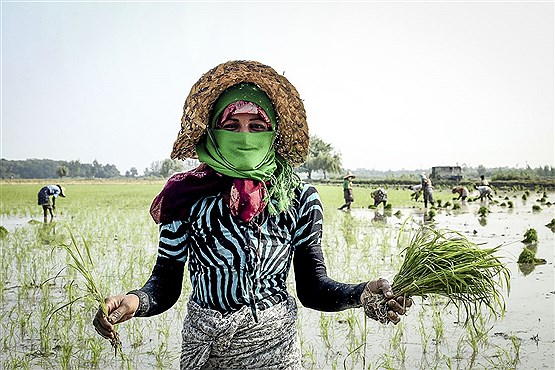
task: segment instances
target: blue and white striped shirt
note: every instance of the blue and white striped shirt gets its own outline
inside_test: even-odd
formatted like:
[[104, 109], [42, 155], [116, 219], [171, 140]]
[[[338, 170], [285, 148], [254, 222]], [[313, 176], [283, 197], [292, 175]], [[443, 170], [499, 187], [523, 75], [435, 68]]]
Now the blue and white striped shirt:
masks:
[[270, 216], [266, 210], [249, 224], [239, 221], [233, 217], [228, 206], [221, 195], [203, 197], [193, 205], [186, 218], [161, 225], [157, 262], [150, 279], [141, 290], [148, 295], [149, 303], [141, 302], [142, 309], [135, 316], [148, 316], [162, 312], [172, 306], [179, 297], [185, 263], [187, 262], [192, 286], [191, 298], [202, 307], [226, 313], [235, 311], [246, 305], [252, 308], [265, 309], [287, 298], [286, 281], [294, 257], [297, 292], [303, 304], [319, 309], [333, 311], [358, 306], [364, 283], [356, 285], [338, 283], [328, 278], [320, 245], [322, 230], [322, 205], [316, 189], [312, 185], [304, 184], [297, 190], [297, 196], [290, 211]]

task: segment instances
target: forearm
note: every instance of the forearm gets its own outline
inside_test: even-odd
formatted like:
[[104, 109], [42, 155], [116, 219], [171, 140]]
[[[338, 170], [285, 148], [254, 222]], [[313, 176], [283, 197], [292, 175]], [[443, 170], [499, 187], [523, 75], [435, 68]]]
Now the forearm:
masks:
[[134, 316], [151, 316], [159, 314], [167, 310], [172, 307], [180, 296], [183, 278], [184, 268], [184, 263], [176, 260], [159, 256], [154, 267], [151, 275], [143, 287], [138, 290], [128, 292], [139, 296], [139, 308]]
[[302, 304], [306, 307], [322, 311], [338, 311], [361, 306], [360, 298], [366, 284], [366, 282], [358, 284], [348, 284], [338, 282], [328, 277], [321, 248], [317, 246], [299, 248], [295, 253], [294, 260], [294, 266], [297, 296]]

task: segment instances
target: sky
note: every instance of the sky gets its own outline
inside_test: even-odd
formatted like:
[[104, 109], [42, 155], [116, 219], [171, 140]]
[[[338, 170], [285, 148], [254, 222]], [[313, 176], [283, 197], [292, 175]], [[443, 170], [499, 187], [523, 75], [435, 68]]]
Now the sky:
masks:
[[116, 165], [122, 174], [134, 166], [141, 172], [155, 161], [168, 158], [180, 126], [184, 102], [192, 86], [208, 69], [228, 60], [257, 60], [284, 74], [298, 90], [306, 108], [310, 133], [331, 144], [341, 155], [344, 169], [413, 170], [448, 165], [497, 167], [554, 166], [554, 1], [540, 2], [465, 1], [451, 2], [107, 2], [92, 1], [36, 2], [1, 1], [1, 158], [10, 159], [44, 158]]

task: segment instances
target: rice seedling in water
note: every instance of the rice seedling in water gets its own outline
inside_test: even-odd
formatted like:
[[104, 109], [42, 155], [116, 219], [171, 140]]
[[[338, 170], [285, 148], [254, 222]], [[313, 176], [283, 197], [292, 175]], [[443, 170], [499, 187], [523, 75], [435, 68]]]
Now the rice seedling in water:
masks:
[[522, 241], [523, 243], [528, 244], [536, 243], [538, 242], [538, 238], [537, 231], [533, 228], [529, 228], [524, 234], [524, 238]]
[[517, 262], [520, 264], [534, 264], [536, 265], [541, 264], [545, 264], [548, 262], [544, 259], [538, 258], [536, 258], [534, 251], [527, 247], [524, 247], [523, 250], [519, 256]]
[[[423, 225], [415, 232], [402, 252], [405, 257], [400, 269], [393, 279], [392, 286], [395, 297], [426, 297], [432, 295], [437, 295], [445, 297], [460, 310], [465, 313], [464, 324], [473, 323], [479, 315], [482, 308], [488, 308], [493, 317], [502, 317], [505, 312], [505, 302], [501, 290], [505, 287], [509, 290], [510, 284], [510, 273], [508, 269], [495, 254], [501, 246], [486, 249], [482, 249], [458, 232], [450, 230], [435, 230]], [[384, 299], [379, 295], [373, 295], [364, 300], [364, 308], [368, 315], [382, 322], [387, 322], [387, 310]], [[399, 236], [398, 243], [402, 240]]]
[[482, 217], [488, 216], [486, 215], [491, 212], [490, 211], [486, 206], [480, 206], [479, 211], [478, 209], [478, 214]]
[[[102, 293], [96, 283], [92, 273], [94, 266], [90, 251], [90, 246], [83, 236], [81, 237], [83, 245], [84, 251], [82, 251], [75, 237], [70, 228], [66, 224], [66, 228], [69, 234], [71, 243], [67, 244], [60, 244], [68, 253], [71, 258], [72, 263], [68, 263], [69, 268], [70, 267], [80, 274], [85, 279], [85, 296], [77, 298], [57, 309], [54, 313], [65, 307], [70, 306], [78, 300], [83, 299], [90, 300], [99, 305], [104, 315], [108, 318], [108, 310], [104, 300], [105, 294]], [[114, 354], [117, 355], [118, 351], [122, 356], [121, 347], [122, 345], [119, 334], [116, 330], [114, 333], [114, 338], [110, 339], [110, 343], [114, 349]]]
[[532, 211], [535, 212], [540, 212], [542, 210], [540, 206], [538, 205], [533, 205], [532, 207]]
[[555, 219], [553, 219], [547, 224], [545, 225], [553, 232], [555, 232]]

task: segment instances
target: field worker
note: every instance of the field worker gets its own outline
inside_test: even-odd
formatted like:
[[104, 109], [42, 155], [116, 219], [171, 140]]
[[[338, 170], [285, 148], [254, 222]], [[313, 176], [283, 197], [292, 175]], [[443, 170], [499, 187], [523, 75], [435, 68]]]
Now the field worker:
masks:
[[410, 185], [409, 184], [408, 189], [412, 190], [411, 197], [411, 199], [413, 199], [417, 202], [422, 193], [422, 184], [420, 183], [415, 185]]
[[295, 300], [287, 291], [287, 279], [291, 263], [294, 267], [297, 296], [304, 306], [323, 311], [338, 311], [362, 306], [368, 296], [386, 298], [388, 309], [387, 321], [397, 323], [411, 302], [410, 298], [394, 300], [390, 284], [383, 278], [351, 285], [328, 278], [320, 244], [322, 233], [322, 204], [315, 188], [301, 181], [291, 168], [305, 161], [309, 138], [304, 107], [296, 89], [287, 79], [266, 65], [250, 61], [232, 61], [221, 64], [204, 74], [193, 86], [185, 103], [181, 129], [170, 157], [182, 159], [198, 157], [200, 166], [190, 171], [173, 175], [152, 203], [151, 216], [159, 224], [160, 234], [157, 260], [150, 277], [142, 288], [106, 299], [108, 319], [99, 310], [94, 320], [95, 329], [105, 338], [114, 337], [113, 325], [132, 318], [156, 315], [171, 308], [180, 296], [185, 266], [187, 262], [192, 287], [182, 330], [182, 349], [180, 361], [181, 369], [301, 369], [301, 357], [297, 326], [297, 308]]
[[452, 189], [452, 193], [454, 194], [458, 194], [458, 198], [452, 198], [455, 200], [460, 200], [465, 201], [469, 194], [469, 192], [467, 188], [463, 186], [457, 186]]
[[491, 201], [493, 200], [492, 193], [492, 189], [488, 186], [476, 186], [476, 188], [479, 192], [478, 198], [479, 198], [481, 202], [485, 197]]
[[482, 186], [489, 186], [489, 181], [485, 179], [485, 176], [484, 175], [480, 175], [480, 180], [479, 185]]
[[433, 187], [431, 179], [428, 178], [425, 173], [420, 174], [421, 179], [421, 183], [423, 192], [423, 196], [425, 208], [427, 208], [429, 202], [432, 207], [434, 205], [433, 192]]
[[351, 203], [354, 202], [353, 191], [353, 185], [352, 180], [357, 176], [355, 176], [350, 172], [348, 172], [343, 178], [343, 191], [345, 203], [339, 208], [337, 209], [342, 210], [346, 208], [346, 209], [350, 210]]
[[59, 185], [48, 185], [41, 188], [38, 193], [38, 205], [42, 206], [43, 209], [44, 223], [48, 223], [47, 222], [49, 212], [51, 218], [50, 221], [52, 222], [54, 218], [54, 214], [56, 199], [58, 196], [65, 197], [65, 188]]
[[384, 206], [384, 209], [387, 203], [387, 193], [384, 189], [380, 188], [378, 188], [371, 193], [371, 197], [373, 198], [374, 202], [374, 207], [378, 207], [382, 202]]

